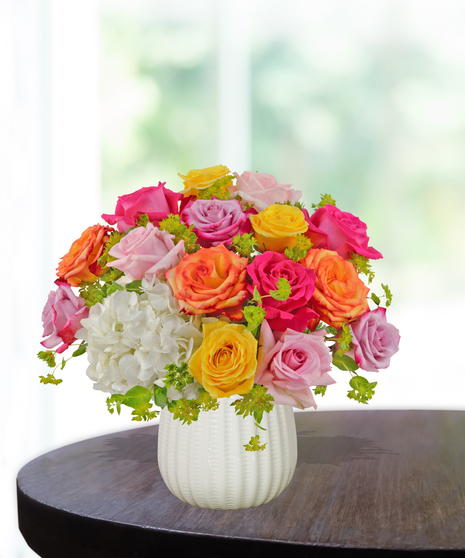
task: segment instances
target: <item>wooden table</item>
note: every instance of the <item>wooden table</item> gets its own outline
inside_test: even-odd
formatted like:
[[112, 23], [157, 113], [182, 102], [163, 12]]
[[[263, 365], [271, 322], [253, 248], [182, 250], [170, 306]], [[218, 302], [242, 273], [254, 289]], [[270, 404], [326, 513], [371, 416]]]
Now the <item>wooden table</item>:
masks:
[[354, 411], [296, 413], [299, 454], [295, 476], [287, 489], [274, 501], [258, 508], [234, 511], [215, 511], [192, 507], [176, 499], [164, 485], [157, 467], [157, 426], [149, 426], [87, 440], [45, 454], [23, 467], [18, 476], [18, 504], [20, 529], [27, 542], [40, 556], [48, 558], [184, 557], [189, 558], [268, 557], [407, 556], [414, 558], [426, 556], [465, 555], [465, 411], [394, 411], [364, 410]]

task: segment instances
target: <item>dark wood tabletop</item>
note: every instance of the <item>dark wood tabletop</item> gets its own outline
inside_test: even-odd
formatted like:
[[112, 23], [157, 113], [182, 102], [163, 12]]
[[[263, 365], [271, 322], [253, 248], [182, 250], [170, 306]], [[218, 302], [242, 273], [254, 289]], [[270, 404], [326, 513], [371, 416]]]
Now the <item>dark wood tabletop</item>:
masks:
[[267, 557], [408, 556], [412, 558], [423, 556], [465, 555], [465, 411], [364, 410], [350, 411], [297, 413], [298, 457], [296, 472], [288, 488], [276, 500], [257, 508], [233, 511], [219, 511], [196, 508], [182, 502], [169, 492], [160, 476], [157, 465], [157, 426], [148, 426], [91, 439], [50, 452], [30, 462], [19, 472], [17, 484], [20, 529], [28, 544], [43, 558], [186, 557], [190, 558]]

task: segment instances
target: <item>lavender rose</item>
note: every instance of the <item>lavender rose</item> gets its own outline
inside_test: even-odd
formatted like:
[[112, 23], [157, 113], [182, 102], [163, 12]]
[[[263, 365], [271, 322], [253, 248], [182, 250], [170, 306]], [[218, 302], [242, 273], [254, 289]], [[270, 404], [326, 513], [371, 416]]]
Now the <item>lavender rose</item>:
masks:
[[185, 253], [184, 241], [180, 241], [176, 246], [173, 241], [174, 236], [165, 231], [161, 231], [150, 223], [145, 227], [137, 227], [132, 230], [110, 249], [109, 255], [118, 258], [107, 265], [123, 271], [131, 280], [140, 280], [144, 278], [152, 283], [154, 278], [177, 266]]
[[58, 286], [58, 290], [50, 292], [42, 313], [43, 333], [43, 337], [49, 337], [40, 343], [46, 348], [51, 349], [61, 343], [60, 347], [56, 351], [60, 354], [67, 349], [69, 345], [76, 340], [75, 334], [81, 327], [81, 320], [88, 317], [89, 309], [85, 304], [84, 300], [74, 294], [70, 285], [66, 282], [58, 280], [54, 282]]
[[275, 403], [289, 405], [303, 409], [311, 406], [317, 408], [310, 386], [334, 384], [335, 380], [327, 373], [331, 370], [331, 354], [324, 341], [325, 332], [322, 330], [308, 334], [300, 333], [289, 329], [282, 333], [273, 333], [266, 319], [261, 326], [257, 370], [255, 382], [266, 387], [274, 399]]
[[[314, 292], [316, 276], [314, 270], [308, 269], [300, 264], [288, 259], [285, 255], [271, 251], [267, 251], [253, 259], [253, 263], [247, 266], [247, 272], [252, 281], [246, 286], [252, 295], [256, 286], [261, 296], [265, 297], [262, 301], [270, 327], [274, 330], [283, 331], [289, 328], [298, 331], [302, 331], [309, 327], [314, 322], [319, 323], [319, 315], [309, 307], [310, 300]], [[281, 301], [268, 296], [270, 291], [276, 289], [278, 280], [282, 277], [290, 283], [291, 293], [287, 300]]]
[[197, 199], [185, 207], [181, 215], [181, 220], [190, 225], [194, 225], [193, 232], [198, 236], [198, 242], [202, 247], [207, 248], [221, 244], [231, 244], [234, 237], [238, 235], [250, 232], [251, 228], [250, 222], [246, 214], [242, 211], [241, 204], [236, 200], [217, 200], [219, 199], [205, 200]]
[[388, 368], [390, 364], [390, 359], [399, 349], [400, 334], [397, 328], [393, 325], [387, 322], [385, 317], [386, 309], [379, 306], [376, 310], [365, 313], [357, 320], [349, 324], [351, 330], [354, 358], [356, 362], [363, 370], [372, 371]]
[[335, 251], [344, 259], [348, 259], [355, 252], [370, 259], [379, 259], [383, 257], [382, 254], [373, 248], [368, 246], [367, 225], [357, 217], [348, 212], [344, 212], [332, 205], [327, 205], [318, 209], [309, 217], [307, 210], [303, 210], [309, 225], [306, 235], [313, 241], [313, 248], [320, 248]]
[[245, 171], [239, 177], [238, 173], [234, 173], [236, 179], [236, 184], [229, 187], [231, 193], [241, 196], [244, 201], [254, 206], [257, 211], [263, 211], [272, 204], [289, 202], [294, 203], [300, 199], [302, 195], [302, 191], [294, 190], [291, 188], [292, 184], [279, 184], [274, 176], [270, 174]]

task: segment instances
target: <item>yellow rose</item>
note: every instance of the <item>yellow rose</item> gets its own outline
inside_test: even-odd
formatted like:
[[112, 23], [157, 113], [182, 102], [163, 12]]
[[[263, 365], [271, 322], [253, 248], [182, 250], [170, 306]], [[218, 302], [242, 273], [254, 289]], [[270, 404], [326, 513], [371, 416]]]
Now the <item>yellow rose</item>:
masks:
[[221, 165], [214, 166], [202, 169], [194, 169], [188, 172], [187, 175], [177, 174], [183, 179], [185, 188], [182, 194], [185, 196], [194, 195], [198, 195], [199, 190], [202, 190], [210, 187], [218, 180], [223, 177], [228, 175], [230, 171], [227, 166]]
[[191, 357], [188, 364], [190, 373], [206, 390], [214, 398], [229, 397], [236, 394], [246, 394], [252, 389], [257, 366], [257, 341], [250, 331], [243, 325], [237, 324], [230, 324], [223, 321], [212, 322], [203, 325], [204, 337], [202, 345]]
[[274, 204], [264, 210], [256, 215], [251, 215], [251, 221], [255, 237], [259, 246], [258, 251], [272, 250], [276, 252], [283, 253], [287, 247], [293, 247], [296, 243], [296, 235], [305, 233], [308, 228], [308, 224], [305, 219], [304, 213], [298, 208], [290, 205]]

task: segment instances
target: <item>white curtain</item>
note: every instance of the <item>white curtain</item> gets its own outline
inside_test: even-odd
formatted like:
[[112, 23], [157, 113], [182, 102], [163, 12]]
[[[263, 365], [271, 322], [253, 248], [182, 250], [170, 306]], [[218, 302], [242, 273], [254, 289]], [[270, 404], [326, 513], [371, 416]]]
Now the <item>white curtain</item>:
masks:
[[1, 269], [1, 295], [0, 444], [0, 558], [35, 556], [22, 539], [17, 528], [15, 496], [15, 478], [20, 467], [33, 458], [57, 445], [58, 424], [63, 432], [78, 423], [78, 417], [74, 416], [74, 423], [59, 415], [59, 397], [68, 397], [73, 394], [58, 391], [60, 386], [40, 386], [38, 376], [48, 372], [36, 358], [42, 333], [40, 315], [48, 292], [54, 288], [54, 268], [73, 240], [80, 235], [86, 222], [93, 224], [99, 215], [98, 36], [98, 3], [93, 0], [82, 0], [77, 3], [66, 0], [0, 0], [0, 163], [2, 256]]

